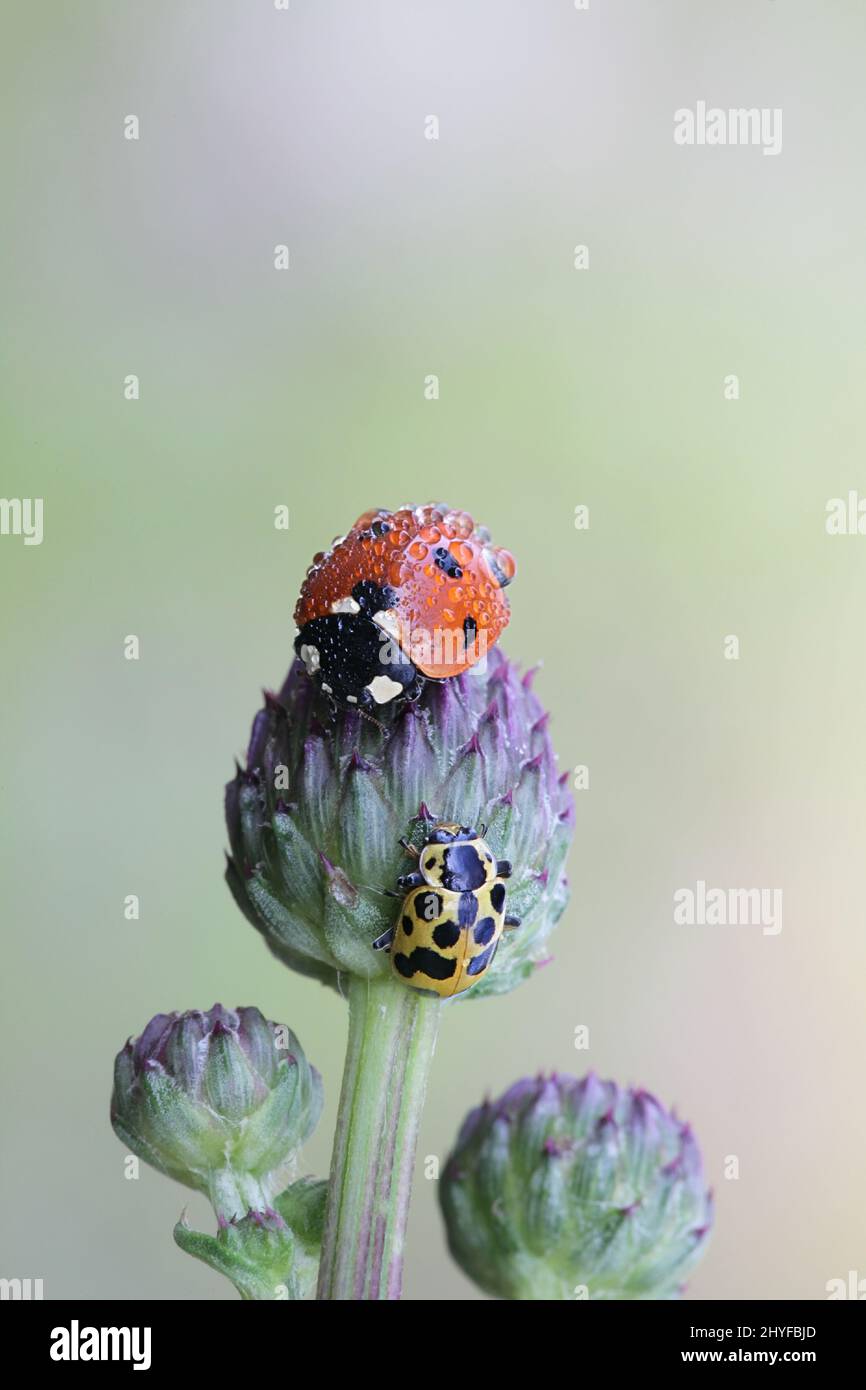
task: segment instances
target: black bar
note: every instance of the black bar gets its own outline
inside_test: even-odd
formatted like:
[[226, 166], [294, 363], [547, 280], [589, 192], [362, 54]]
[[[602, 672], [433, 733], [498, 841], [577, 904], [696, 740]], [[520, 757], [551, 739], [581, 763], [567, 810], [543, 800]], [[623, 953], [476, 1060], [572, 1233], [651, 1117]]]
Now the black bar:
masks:
[[[135, 1302], [5, 1301], [2, 1308], [7, 1346], [13, 1343], [22, 1366], [65, 1377], [83, 1372], [92, 1378], [101, 1368], [132, 1373], [136, 1359], [143, 1374], [244, 1371], [263, 1380], [303, 1369], [309, 1374], [319, 1356], [330, 1377], [341, 1352], [349, 1364], [364, 1365], [375, 1344], [366, 1339], [385, 1335], [375, 1364], [382, 1370], [381, 1353], [387, 1350], [403, 1373], [423, 1342], [434, 1373], [438, 1353], [425, 1334], [432, 1327], [465, 1329], [459, 1340], [461, 1364], [477, 1353], [486, 1369], [501, 1356], [512, 1361], [516, 1350], [531, 1377], [565, 1373], [577, 1380], [599, 1361], [616, 1373], [633, 1368], [653, 1374], [673, 1367], [804, 1368], [826, 1372], [855, 1363], [864, 1328], [861, 1306], [850, 1301], [580, 1302], [569, 1304], [470, 1302], [457, 1314], [452, 1306], [421, 1323], [409, 1308], [377, 1312], [368, 1305], [336, 1306], [276, 1302], [257, 1306], [237, 1302]], [[442, 1374], [454, 1372], [455, 1340], [446, 1337], [440, 1344]], [[348, 1324], [358, 1338], [319, 1341], [320, 1334]], [[85, 1359], [95, 1349], [107, 1359]], [[125, 1329], [116, 1335], [101, 1329]], [[55, 1359], [59, 1352], [73, 1359]]]

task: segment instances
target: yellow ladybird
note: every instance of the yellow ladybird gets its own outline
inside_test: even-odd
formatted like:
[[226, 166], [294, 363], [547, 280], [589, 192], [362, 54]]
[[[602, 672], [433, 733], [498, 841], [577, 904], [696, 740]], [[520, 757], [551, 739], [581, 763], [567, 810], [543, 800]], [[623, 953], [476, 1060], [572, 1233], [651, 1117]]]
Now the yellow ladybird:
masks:
[[418, 869], [396, 880], [405, 895], [397, 924], [373, 943], [375, 949], [389, 949], [394, 974], [408, 986], [449, 998], [468, 989], [482, 977], [492, 962], [504, 928], [519, 926], [519, 919], [505, 915], [505, 880], [511, 875], [511, 864], [497, 859], [483, 838], [486, 828], [476, 829], [449, 823], [437, 823], [420, 851], [403, 840], [404, 849], [418, 859]]

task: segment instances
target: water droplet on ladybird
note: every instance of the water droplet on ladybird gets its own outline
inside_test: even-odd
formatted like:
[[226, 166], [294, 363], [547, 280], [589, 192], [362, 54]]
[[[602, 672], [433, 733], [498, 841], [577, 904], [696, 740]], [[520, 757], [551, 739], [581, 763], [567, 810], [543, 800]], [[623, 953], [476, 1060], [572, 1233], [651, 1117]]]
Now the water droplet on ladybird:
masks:
[[464, 539], [468, 538], [472, 533], [474, 523], [470, 515], [463, 511], [457, 511], [450, 514], [448, 520], [454, 536]]
[[516, 563], [511, 552], [501, 548], [488, 548], [483, 552], [484, 560], [498, 587], [505, 588], [513, 579], [516, 572]]

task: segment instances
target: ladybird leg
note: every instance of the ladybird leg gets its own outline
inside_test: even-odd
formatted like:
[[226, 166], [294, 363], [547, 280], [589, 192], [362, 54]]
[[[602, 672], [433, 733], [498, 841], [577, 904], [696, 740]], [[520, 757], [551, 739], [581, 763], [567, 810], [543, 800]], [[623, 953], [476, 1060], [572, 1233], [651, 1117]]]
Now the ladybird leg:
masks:
[[410, 702], [414, 702], [418, 700], [424, 688], [426, 678], [417, 673], [412, 682], [404, 691], [404, 698]]
[[488, 827], [486, 823], [482, 823], [479, 828], [479, 834], [481, 838], [484, 838], [486, 835]]
[[514, 929], [521, 925], [521, 919], [513, 915], [506, 915], [504, 921], [505, 928]]
[[499, 878], [508, 879], [512, 874], [512, 865], [510, 861], [504, 860], [499, 860], [497, 863], [497, 875]]
[[422, 885], [425, 881], [422, 874], [418, 871], [398, 877], [397, 882], [398, 887], [404, 890], [413, 889]]
[[372, 942], [372, 949], [389, 951], [392, 944], [395, 932], [394, 927], [391, 927]]
[[374, 725], [384, 733], [386, 730], [384, 724], [369, 710], [376, 707], [373, 698], [368, 690], [364, 688], [356, 695], [350, 695], [346, 697], [347, 702], [345, 706], [347, 710], [357, 712], [360, 718]]
[[404, 837], [400, 837], [399, 843], [406, 853], [417, 859], [419, 856], [419, 850]]

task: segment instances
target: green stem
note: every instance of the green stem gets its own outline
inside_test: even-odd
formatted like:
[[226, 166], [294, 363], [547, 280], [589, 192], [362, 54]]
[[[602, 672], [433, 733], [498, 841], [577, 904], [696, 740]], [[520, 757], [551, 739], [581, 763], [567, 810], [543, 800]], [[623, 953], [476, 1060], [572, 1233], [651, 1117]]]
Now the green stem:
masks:
[[267, 1181], [262, 1182], [248, 1174], [236, 1172], [229, 1167], [210, 1174], [208, 1194], [216, 1215], [229, 1222], [234, 1218], [243, 1218], [250, 1210], [263, 1211], [271, 1206], [273, 1194]]
[[317, 1296], [319, 1300], [383, 1300], [400, 1298], [404, 1241], [419, 1125], [425, 1097], [427, 1078], [437, 1035], [441, 1002], [388, 978], [369, 980], [352, 977], [349, 989], [349, 1035], [333, 1153]]

